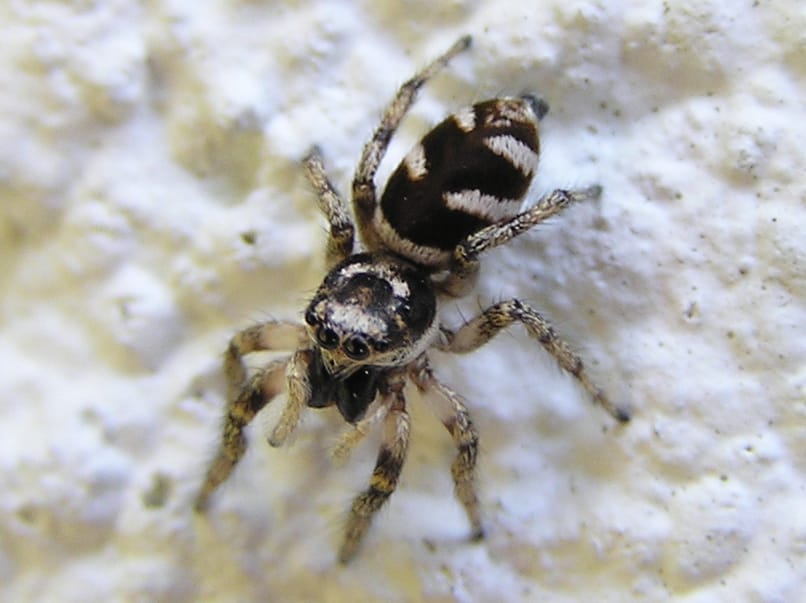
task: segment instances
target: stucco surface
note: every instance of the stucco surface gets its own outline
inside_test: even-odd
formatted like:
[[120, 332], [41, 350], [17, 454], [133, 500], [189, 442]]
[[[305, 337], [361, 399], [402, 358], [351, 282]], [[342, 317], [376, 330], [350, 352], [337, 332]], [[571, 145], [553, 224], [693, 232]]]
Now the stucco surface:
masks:
[[[500, 2], [215, 2], [110, 0], [101, 3], [6, 2], [0, 10], [4, 45], [0, 58], [0, 366], [0, 598], [4, 601], [728, 601], [793, 602], [806, 600], [806, 343], [806, 202], [803, 103], [806, 74], [806, 19], [798, 0], [770, 2]], [[264, 437], [281, 401], [254, 421], [249, 452], [202, 518], [191, 513], [191, 502], [217, 440], [224, 393], [220, 356], [235, 330], [266, 317], [295, 319], [323, 275], [324, 224], [298, 162], [310, 145], [320, 144], [335, 185], [345, 193], [361, 148], [400, 82], [466, 32], [475, 44], [429, 85], [394, 140], [378, 179], [381, 184], [411, 144], [450, 111], [494, 95], [536, 92], [548, 100], [540, 170], [531, 199], [552, 188], [602, 183], [602, 200], [581, 205], [485, 257], [480, 284], [470, 297], [443, 306], [444, 320], [453, 325], [493, 301], [518, 296], [539, 306], [586, 361], [600, 386], [633, 408], [632, 423], [619, 428], [518, 328], [466, 358], [433, 354], [437, 374], [466, 397], [481, 435], [480, 490], [489, 536], [482, 544], [467, 543], [468, 525], [450, 490], [451, 439], [412, 392], [413, 441], [398, 491], [380, 514], [357, 560], [345, 569], [334, 562], [345, 512], [372, 470], [378, 435], [368, 437], [341, 468], [328, 455], [343, 426], [335, 412], [309, 411], [290, 446], [271, 450]]]

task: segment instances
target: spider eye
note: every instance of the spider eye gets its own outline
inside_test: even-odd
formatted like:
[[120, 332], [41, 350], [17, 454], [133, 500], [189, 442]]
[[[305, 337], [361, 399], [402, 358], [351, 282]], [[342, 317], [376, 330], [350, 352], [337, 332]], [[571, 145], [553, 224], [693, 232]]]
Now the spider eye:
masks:
[[317, 331], [316, 336], [318, 342], [324, 349], [332, 349], [336, 348], [339, 342], [339, 338], [335, 331], [329, 328], [322, 328]]
[[318, 318], [314, 312], [310, 307], [305, 313], [304, 318], [306, 324], [310, 326], [314, 326], [318, 324]]
[[360, 360], [366, 358], [369, 354], [369, 347], [360, 337], [352, 337], [345, 342], [343, 349], [347, 356], [355, 360]]

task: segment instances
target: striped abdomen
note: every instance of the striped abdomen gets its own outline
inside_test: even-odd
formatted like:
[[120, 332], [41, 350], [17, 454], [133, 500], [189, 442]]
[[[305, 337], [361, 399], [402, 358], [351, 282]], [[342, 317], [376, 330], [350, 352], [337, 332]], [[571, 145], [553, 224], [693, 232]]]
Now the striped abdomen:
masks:
[[374, 217], [377, 232], [386, 247], [418, 264], [434, 268], [445, 268], [455, 246], [469, 235], [491, 224], [509, 219], [519, 212], [522, 201], [537, 167], [539, 153], [538, 120], [546, 111], [545, 104], [530, 97], [489, 100], [457, 112], [435, 127], [407, 155], [389, 179]]

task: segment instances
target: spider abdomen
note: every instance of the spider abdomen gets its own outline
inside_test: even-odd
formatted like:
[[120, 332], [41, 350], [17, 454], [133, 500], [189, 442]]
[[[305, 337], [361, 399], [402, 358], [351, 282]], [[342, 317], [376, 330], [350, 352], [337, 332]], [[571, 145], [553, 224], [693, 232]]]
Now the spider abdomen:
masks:
[[445, 267], [453, 250], [463, 239], [489, 225], [509, 219], [518, 213], [537, 167], [539, 154], [538, 121], [546, 111], [545, 104], [531, 97], [488, 100], [459, 111], [436, 126], [407, 155], [389, 179], [374, 216], [374, 223], [382, 243], [392, 251], [422, 266], [437, 269]]

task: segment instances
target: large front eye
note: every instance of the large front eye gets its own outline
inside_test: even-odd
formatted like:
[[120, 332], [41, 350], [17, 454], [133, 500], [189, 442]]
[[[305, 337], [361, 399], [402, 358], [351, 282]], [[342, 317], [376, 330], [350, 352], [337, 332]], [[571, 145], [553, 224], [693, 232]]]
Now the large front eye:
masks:
[[339, 342], [339, 338], [335, 331], [329, 328], [318, 328], [316, 335], [317, 341], [324, 349], [332, 349], [336, 348]]
[[315, 326], [319, 323], [318, 318], [313, 309], [310, 308], [305, 312], [304, 319], [307, 325], [311, 326]]
[[360, 360], [366, 358], [369, 354], [369, 348], [365, 341], [358, 337], [352, 337], [346, 341], [343, 347], [344, 351], [349, 358], [356, 360]]

